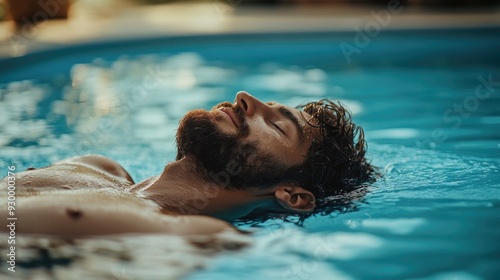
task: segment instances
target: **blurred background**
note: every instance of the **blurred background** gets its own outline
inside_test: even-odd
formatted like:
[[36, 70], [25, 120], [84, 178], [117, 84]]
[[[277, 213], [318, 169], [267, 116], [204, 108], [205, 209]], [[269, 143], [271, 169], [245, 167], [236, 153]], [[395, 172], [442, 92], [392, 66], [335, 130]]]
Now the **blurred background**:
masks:
[[[255, 225], [263, 230], [255, 238], [255, 250], [241, 255], [215, 258], [213, 265], [190, 276], [189, 280], [202, 279], [382, 279], [461, 280], [500, 279], [500, 224], [497, 219], [500, 208], [500, 9], [499, 0], [330, 0], [208, 0], [202, 1], [114, 0], [0, 0], [0, 171], [12, 165], [18, 170], [41, 167], [68, 157], [90, 153], [101, 154], [120, 162], [137, 182], [160, 173], [167, 162], [175, 158], [176, 149], [174, 139], [179, 120], [189, 109], [210, 107], [224, 100], [232, 101], [237, 90], [246, 90], [264, 101], [274, 100], [292, 106], [326, 97], [340, 99], [350, 110], [356, 123], [364, 128], [369, 145], [368, 158], [385, 173], [362, 202], [342, 207], [330, 215], [307, 218], [302, 229], [273, 220]], [[102, 253], [76, 258], [75, 266], [52, 266], [70, 273], [73, 279], [107, 279], [111, 265], [119, 263], [128, 279], [166, 279], [158, 274], [169, 275], [179, 269], [165, 265], [158, 250], [168, 248], [168, 241], [162, 236], [152, 242], [134, 241], [142, 247], [132, 262], [119, 259], [104, 261]], [[48, 279], [57, 275], [44, 266], [37, 270]], [[16, 274], [33, 278], [35, 268], [31, 267]]]
[[404, 7], [401, 13], [395, 14], [387, 28], [427, 27], [476, 26], [499, 23], [499, 0], [303, 0], [201, 0], [197, 1], [147, 0], [0, 0], [0, 57], [20, 56], [29, 51], [59, 45], [105, 39], [136, 38], [177, 34], [187, 34], [241, 32], [294, 31], [328, 29], [352, 31], [353, 27], [362, 25], [374, 17], [371, 13], [394, 5]]

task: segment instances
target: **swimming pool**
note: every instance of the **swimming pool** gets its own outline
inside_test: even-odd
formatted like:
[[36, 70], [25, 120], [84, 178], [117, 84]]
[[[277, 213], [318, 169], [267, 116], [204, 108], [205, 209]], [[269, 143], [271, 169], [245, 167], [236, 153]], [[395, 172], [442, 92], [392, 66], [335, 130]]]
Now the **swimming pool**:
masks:
[[207, 268], [189, 275], [187, 279], [495, 279], [500, 278], [500, 227], [499, 223], [500, 197], [500, 28], [475, 29], [384, 31], [349, 56], [350, 63], [340, 47], [342, 43], [354, 44], [354, 33], [340, 32], [190, 36], [87, 44], [29, 54], [24, 57], [0, 60], [0, 126], [1, 166], [15, 165], [18, 170], [46, 165], [66, 157], [88, 153], [98, 153], [115, 159], [125, 167], [136, 181], [160, 173], [166, 163], [174, 159], [174, 136], [178, 120], [187, 110], [200, 107], [209, 108], [221, 100], [233, 101], [236, 91], [245, 90], [264, 100], [273, 100], [293, 106], [326, 96], [341, 99], [353, 112], [355, 121], [365, 128], [369, 149], [369, 158], [386, 173], [367, 196], [353, 207], [326, 217], [313, 217], [306, 220], [303, 227], [274, 221], [259, 224], [255, 234], [255, 245], [237, 254], [223, 254], [212, 260]]

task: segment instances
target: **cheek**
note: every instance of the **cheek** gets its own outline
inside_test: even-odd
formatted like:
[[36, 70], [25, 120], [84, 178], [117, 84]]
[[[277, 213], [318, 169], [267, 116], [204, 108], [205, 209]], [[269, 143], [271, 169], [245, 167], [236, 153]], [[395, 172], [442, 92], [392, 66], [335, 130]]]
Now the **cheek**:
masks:
[[[249, 126], [249, 136], [244, 140], [254, 143], [260, 152], [271, 155], [291, 165], [295, 165], [303, 163], [307, 150], [305, 143], [300, 147], [292, 144], [284, 140], [279, 132], [273, 129], [261, 118], [255, 118], [247, 121]], [[310, 140], [306, 140], [305, 142], [310, 142]]]
[[261, 118], [256, 118], [248, 121], [249, 131], [248, 140], [255, 143], [258, 143], [259, 148], [263, 148], [265, 149], [270, 146], [273, 146], [277, 144], [281, 144], [280, 142], [279, 136], [276, 131], [272, 130], [266, 122]]
[[293, 165], [297, 164], [303, 160], [301, 153], [297, 147], [293, 147], [289, 144], [285, 142], [275, 134], [276, 133], [268, 128], [260, 129], [256, 129], [256, 127], [251, 127], [250, 132], [247, 141], [254, 143], [258, 151], [263, 154], [268, 154], [281, 161], [285, 163]]

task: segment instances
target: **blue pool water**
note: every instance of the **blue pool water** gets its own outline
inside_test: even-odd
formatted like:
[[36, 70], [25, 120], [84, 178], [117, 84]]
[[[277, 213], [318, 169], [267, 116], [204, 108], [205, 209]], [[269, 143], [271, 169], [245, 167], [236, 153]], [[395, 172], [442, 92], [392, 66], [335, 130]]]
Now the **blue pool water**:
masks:
[[277, 221], [269, 221], [253, 226], [240, 226], [255, 231], [255, 245], [241, 253], [219, 256], [205, 269], [189, 275], [187, 279], [458, 279], [462, 280], [499, 279], [500, 272], [500, 29], [461, 29], [457, 30], [399, 31], [383, 32], [347, 60], [339, 47], [342, 42], [353, 44], [354, 33], [327, 33], [182, 37], [92, 44], [30, 54], [20, 58], [0, 60], [0, 165], [7, 175], [6, 165], [15, 165], [19, 171], [31, 166], [39, 167], [67, 157], [87, 153], [98, 153], [115, 159], [125, 167], [136, 181], [158, 174], [175, 155], [174, 136], [178, 121], [189, 109], [208, 108], [221, 101], [232, 101], [237, 90], [246, 90], [262, 100], [273, 100], [292, 106], [324, 97], [341, 99], [352, 111], [356, 122], [365, 129], [369, 147], [368, 158], [385, 173], [365, 198], [348, 209], [327, 216], [307, 218], [303, 227]]

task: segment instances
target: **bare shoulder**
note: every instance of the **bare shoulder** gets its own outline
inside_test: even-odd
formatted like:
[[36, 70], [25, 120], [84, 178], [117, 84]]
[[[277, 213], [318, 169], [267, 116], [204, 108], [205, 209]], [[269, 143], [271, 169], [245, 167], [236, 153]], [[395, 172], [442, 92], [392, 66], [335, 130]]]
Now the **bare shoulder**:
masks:
[[[31, 196], [38, 195], [42, 192], [60, 190], [94, 189], [111, 188], [121, 189], [126, 186], [134, 184], [133, 180], [121, 165], [110, 159], [102, 156], [94, 155], [86, 155], [63, 160], [42, 168], [28, 168], [27, 170], [16, 173], [16, 186], [18, 196]], [[0, 181], [0, 188], [6, 188], [6, 180], [5, 178]]]
[[88, 155], [80, 156], [71, 158], [55, 163], [54, 165], [64, 164], [71, 163], [83, 164], [89, 166], [98, 170], [109, 174], [116, 177], [125, 179], [131, 183], [134, 184], [133, 180], [127, 171], [119, 164], [115, 161], [106, 157], [100, 155], [90, 154]]

